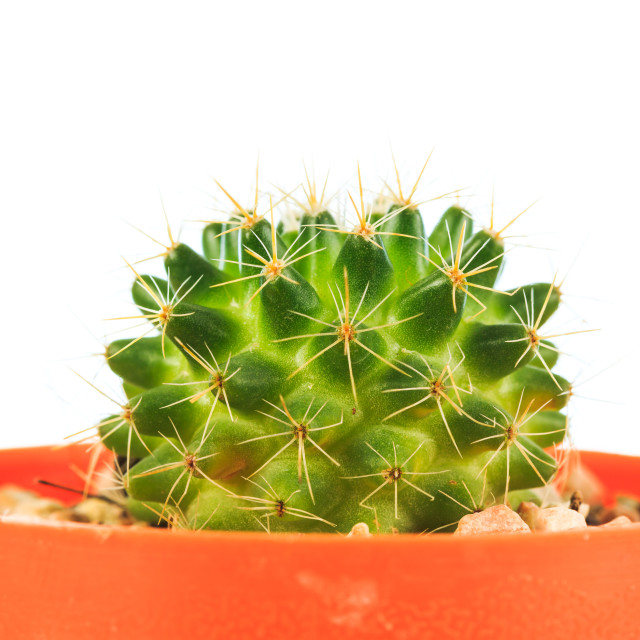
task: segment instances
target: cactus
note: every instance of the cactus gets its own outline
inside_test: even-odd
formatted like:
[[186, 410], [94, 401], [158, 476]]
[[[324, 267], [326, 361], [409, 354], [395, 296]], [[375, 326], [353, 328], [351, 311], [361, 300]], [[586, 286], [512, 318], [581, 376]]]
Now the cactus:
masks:
[[387, 210], [366, 206], [358, 168], [359, 191], [349, 197], [356, 224], [341, 227], [308, 176], [304, 203], [294, 198], [296, 229], [274, 223], [273, 202], [260, 207], [257, 187], [253, 208], [245, 209], [219, 185], [235, 208], [227, 221], [208, 221], [203, 234], [204, 256], [172, 238], [163, 255], [167, 279], [141, 274], [134, 265], [133, 299], [149, 329], [141, 337], [115, 341], [107, 347], [107, 363], [122, 379], [128, 402], [98, 426], [101, 440], [126, 460], [122, 480], [131, 512], [139, 518], [199, 529], [347, 532], [360, 521], [381, 532], [450, 531], [463, 514], [550, 482], [557, 464], [545, 449], [564, 440], [567, 422], [562, 410], [570, 394], [570, 383], [553, 371], [559, 352], [542, 327], [560, 305], [560, 291], [554, 282], [539, 282], [503, 292], [496, 284], [504, 264], [504, 231], [490, 227], [474, 231], [472, 217], [462, 206], [449, 206], [428, 235], [414, 196], [420, 177], [407, 197], [398, 181]]

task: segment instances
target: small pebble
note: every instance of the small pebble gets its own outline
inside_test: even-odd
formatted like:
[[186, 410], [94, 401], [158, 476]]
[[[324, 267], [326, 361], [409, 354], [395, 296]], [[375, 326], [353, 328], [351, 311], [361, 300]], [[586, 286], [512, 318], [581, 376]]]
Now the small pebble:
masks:
[[484, 533], [494, 534], [495, 533], [530, 533], [530, 529], [519, 515], [506, 505], [496, 505], [479, 512], [466, 515], [460, 519], [458, 526], [453, 535], [474, 535]]
[[371, 537], [372, 535], [367, 524], [363, 522], [354, 525], [349, 533], [346, 537]]
[[56, 520], [65, 519], [64, 515], [69, 511], [65, 507], [56, 501], [45, 498], [34, 498], [34, 499], [22, 501], [11, 509], [9, 512], [16, 515], [38, 517], [43, 519]]
[[0, 511], [12, 509], [17, 505], [23, 502], [37, 498], [38, 496], [32, 492], [13, 485], [7, 485], [0, 488]]
[[112, 525], [129, 524], [130, 520], [123, 511], [122, 507], [96, 498], [88, 498], [73, 507], [73, 515], [80, 521]]
[[600, 526], [607, 527], [622, 527], [627, 526], [633, 524], [632, 520], [627, 516], [621, 515]]
[[555, 507], [541, 508], [532, 503], [522, 503], [518, 511], [523, 519], [529, 526], [531, 530], [539, 532], [546, 531], [559, 531], [587, 527], [584, 515], [578, 511], [562, 506]]

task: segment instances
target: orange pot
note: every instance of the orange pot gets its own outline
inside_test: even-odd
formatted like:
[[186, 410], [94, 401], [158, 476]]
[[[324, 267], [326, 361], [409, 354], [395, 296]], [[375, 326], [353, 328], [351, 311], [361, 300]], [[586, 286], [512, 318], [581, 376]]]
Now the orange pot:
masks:
[[[175, 531], [71, 524], [63, 525], [0, 523], [0, 639], [61, 639], [213, 639], [296, 638], [441, 639], [614, 638], [640, 639], [640, 525], [531, 535], [497, 535], [459, 538], [444, 534], [357, 539], [328, 535], [279, 535]], [[42, 475], [64, 482], [69, 455], [83, 462], [80, 448], [53, 453], [44, 449], [0, 451], [0, 481], [30, 486], [34, 477]], [[583, 462], [603, 480], [610, 492], [639, 493], [640, 462], [637, 458], [584, 452]]]

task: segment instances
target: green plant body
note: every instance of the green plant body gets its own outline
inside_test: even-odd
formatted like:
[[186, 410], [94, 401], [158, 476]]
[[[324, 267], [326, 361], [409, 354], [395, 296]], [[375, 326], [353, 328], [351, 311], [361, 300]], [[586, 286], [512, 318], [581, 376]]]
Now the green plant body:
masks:
[[150, 330], [140, 338], [117, 340], [107, 347], [107, 364], [123, 381], [128, 403], [98, 426], [102, 442], [126, 459], [123, 483], [132, 513], [147, 520], [170, 519], [190, 528], [284, 532], [347, 532], [359, 521], [382, 533], [451, 530], [462, 516], [496, 501], [509, 501], [509, 493], [543, 486], [553, 476], [557, 464], [545, 449], [564, 440], [567, 420], [562, 411], [571, 393], [568, 381], [552, 371], [559, 353], [542, 327], [560, 305], [560, 292], [554, 282], [538, 282], [507, 291], [499, 290], [498, 279], [504, 265], [504, 229], [475, 229], [471, 215], [459, 206], [450, 206], [428, 233], [417, 204], [398, 187], [388, 210], [366, 209], [362, 188], [351, 201], [356, 224], [340, 226], [309, 180], [294, 230], [273, 224], [273, 207], [254, 208], [244, 209], [227, 193], [236, 208], [227, 221], [208, 222], [203, 235], [203, 255], [172, 239], [163, 256], [167, 279], [141, 274], [134, 265], [133, 299]]

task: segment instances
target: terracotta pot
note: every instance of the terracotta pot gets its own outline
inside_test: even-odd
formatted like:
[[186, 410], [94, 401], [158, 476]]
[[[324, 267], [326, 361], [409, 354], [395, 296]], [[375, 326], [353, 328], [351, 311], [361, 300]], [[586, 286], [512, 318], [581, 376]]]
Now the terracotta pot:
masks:
[[[66, 640], [183, 638], [187, 639], [322, 638], [440, 639], [615, 638], [640, 638], [640, 525], [531, 535], [499, 535], [462, 538], [444, 534], [357, 539], [328, 535], [281, 535], [192, 532], [69, 524], [60, 525], [0, 523], [0, 638]], [[69, 455], [83, 463], [79, 448], [53, 453], [46, 449], [0, 451], [0, 483], [17, 482], [28, 487], [40, 475], [65, 482]], [[630, 457], [583, 452], [582, 459], [605, 483], [609, 491], [637, 493], [640, 486], [640, 460]]]

